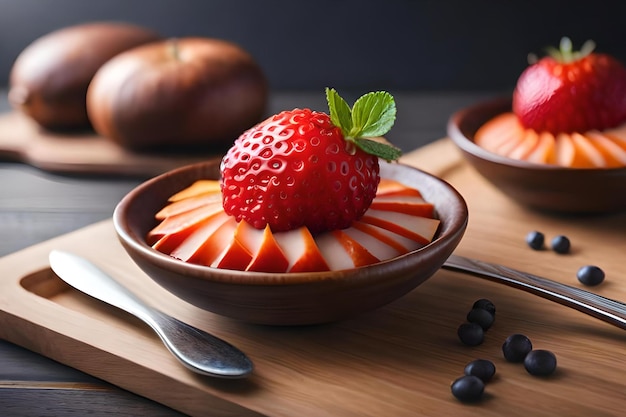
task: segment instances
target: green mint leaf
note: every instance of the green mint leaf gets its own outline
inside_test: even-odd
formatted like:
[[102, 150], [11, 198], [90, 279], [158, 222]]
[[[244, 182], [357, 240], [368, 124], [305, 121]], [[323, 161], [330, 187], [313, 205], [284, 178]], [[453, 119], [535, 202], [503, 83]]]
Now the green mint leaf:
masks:
[[396, 108], [394, 99], [389, 93], [382, 91], [365, 94], [356, 101], [352, 109], [334, 89], [326, 88], [326, 96], [330, 112], [330, 117], [333, 124], [341, 129], [346, 141], [352, 142], [363, 151], [389, 161], [397, 160], [402, 154], [401, 150], [387, 142], [382, 136], [388, 132], [394, 124], [396, 115]]
[[391, 94], [382, 91], [365, 94], [354, 103], [352, 110], [352, 128], [350, 136], [356, 138], [382, 136], [389, 132], [395, 121], [396, 115], [396, 109], [395, 102]]
[[340, 127], [344, 135], [347, 136], [352, 129], [352, 120], [351, 109], [344, 99], [337, 93], [335, 89], [326, 88], [326, 96], [328, 105], [330, 112], [330, 117], [332, 122], [335, 126]]
[[355, 141], [356, 145], [361, 149], [366, 152], [370, 154], [375, 155], [387, 161], [393, 161], [398, 159], [402, 155], [402, 151], [398, 148], [390, 144], [377, 141], [369, 139], [360, 138]]

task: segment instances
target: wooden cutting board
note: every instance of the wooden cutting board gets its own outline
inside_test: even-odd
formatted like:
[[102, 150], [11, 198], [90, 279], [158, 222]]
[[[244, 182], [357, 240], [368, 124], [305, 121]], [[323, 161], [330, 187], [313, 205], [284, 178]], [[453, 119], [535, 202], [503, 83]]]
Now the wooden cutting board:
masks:
[[199, 162], [217, 156], [208, 152], [204, 154], [167, 154], [133, 153], [91, 132], [83, 132], [72, 134], [65, 134], [48, 132], [42, 129], [34, 122], [19, 112], [0, 113], [0, 158], [20, 161], [47, 171], [70, 174], [112, 175], [146, 177], [154, 176], [180, 166], [195, 162]]
[[[149, 280], [131, 261], [116, 240], [111, 221], [105, 221], [0, 259], [0, 337], [193, 416], [390, 416], [443, 415], [466, 416], [622, 416], [626, 402], [626, 332], [578, 312], [524, 292], [466, 275], [442, 270], [411, 293], [385, 307], [349, 320], [326, 325], [299, 327], [268, 327], [241, 323], [200, 310], [177, 299]], [[576, 269], [589, 263], [604, 268], [607, 280], [592, 291], [626, 302], [626, 213], [601, 217], [553, 217], [531, 212], [509, 201], [465, 164], [449, 140], [442, 140], [405, 156], [404, 161], [445, 178], [465, 196], [470, 210], [470, 225], [457, 253], [522, 269], [577, 287]], [[89, 257], [145, 299], [170, 314], [232, 342], [248, 354], [256, 365], [254, 374], [247, 380], [217, 380], [192, 374], [174, 360], [160, 342], [143, 324], [66, 286], [50, 271], [46, 255], [55, 247]], [[536, 348], [554, 351], [559, 365], [554, 376], [543, 378], [530, 376], [520, 364], [507, 363], [501, 355], [501, 344], [512, 333], [526, 333]], [[450, 383], [462, 374], [465, 364], [476, 358], [491, 359], [498, 369], [480, 404], [462, 404], [450, 394]], [[476, 299], [489, 297], [497, 307], [496, 320], [481, 346], [469, 347], [460, 344], [455, 332]], [[548, 238], [563, 233], [572, 240], [572, 254], [566, 255], [528, 249], [523, 238], [529, 230], [541, 230]]]

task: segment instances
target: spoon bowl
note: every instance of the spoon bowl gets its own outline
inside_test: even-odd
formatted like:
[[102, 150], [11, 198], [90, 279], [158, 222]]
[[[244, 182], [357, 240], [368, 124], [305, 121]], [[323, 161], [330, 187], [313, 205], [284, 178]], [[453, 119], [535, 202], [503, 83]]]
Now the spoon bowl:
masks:
[[142, 320], [153, 329], [173, 355], [187, 368], [199, 374], [223, 378], [244, 378], [252, 372], [253, 366], [249, 358], [240, 350], [228, 343], [214, 336], [171, 317], [147, 305], [127, 289], [88, 260], [70, 253], [54, 250], [49, 255], [51, 269], [64, 281], [71, 286], [88, 295], [127, 312]]

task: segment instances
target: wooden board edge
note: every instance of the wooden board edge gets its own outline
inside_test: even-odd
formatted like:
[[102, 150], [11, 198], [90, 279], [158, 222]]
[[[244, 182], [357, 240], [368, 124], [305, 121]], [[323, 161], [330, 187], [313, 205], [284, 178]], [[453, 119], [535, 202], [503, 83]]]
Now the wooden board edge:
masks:
[[[228, 399], [228, 391], [243, 392], [254, 389], [254, 378], [247, 381], [233, 381], [239, 385], [234, 387], [231, 380], [220, 380], [196, 375], [179, 364], [154, 335], [150, 333], [150, 340], [124, 340], [124, 335], [117, 334], [115, 326], [63, 307], [25, 290], [19, 283], [23, 278], [48, 267], [47, 255], [51, 250], [60, 248], [80, 253], [84, 235], [100, 236], [112, 229], [112, 221], [107, 219], [70, 233], [52, 239], [0, 258], [0, 270], [9, 271], [0, 282], [0, 338], [98, 378], [141, 396], [148, 398], [191, 416], [205, 416], [208, 409], [216, 416], [260, 416], [256, 412]], [[132, 343], [134, 348], [161, 352], [162, 369], [153, 369], [150, 364], [124, 354], [123, 349], [115, 347], [120, 338], [125, 342], [121, 345]], [[54, 321], [60, 315], [77, 324], [74, 329]], [[92, 332], [104, 335], [98, 340], [79, 330], [82, 325]], [[154, 390], [155, 385], [169, 388]]]

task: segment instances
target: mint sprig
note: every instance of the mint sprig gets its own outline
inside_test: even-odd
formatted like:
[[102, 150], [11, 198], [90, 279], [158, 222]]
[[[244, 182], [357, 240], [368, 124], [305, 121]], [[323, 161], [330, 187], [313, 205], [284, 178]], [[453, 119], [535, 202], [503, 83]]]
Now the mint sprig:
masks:
[[326, 88], [326, 96], [330, 112], [330, 116], [332, 123], [341, 129], [345, 139], [353, 143], [359, 148], [366, 152], [377, 156], [388, 161], [398, 160], [402, 153], [400, 149], [392, 145], [380, 137], [388, 133], [395, 121], [396, 115], [396, 108], [394, 99], [389, 93], [382, 91], [367, 93], [356, 100], [352, 109], [346, 102], [334, 89]]

